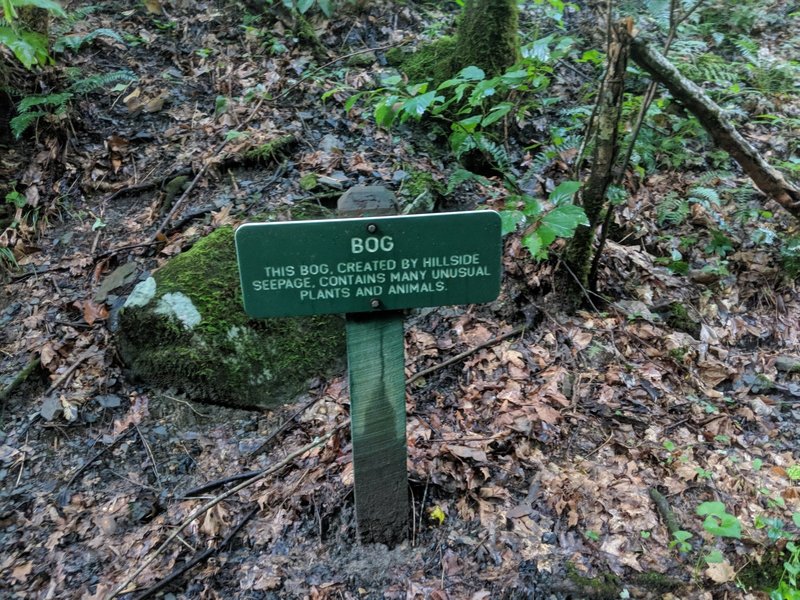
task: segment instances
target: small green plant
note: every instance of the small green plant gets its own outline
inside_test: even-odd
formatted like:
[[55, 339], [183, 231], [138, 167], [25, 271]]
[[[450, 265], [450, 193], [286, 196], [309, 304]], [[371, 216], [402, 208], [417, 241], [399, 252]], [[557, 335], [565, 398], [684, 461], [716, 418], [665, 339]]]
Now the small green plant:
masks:
[[726, 512], [725, 505], [720, 502], [713, 501], [701, 503], [697, 508], [696, 511], [699, 516], [706, 516], [703, 525], [704, 529], [710, 534], [721, 537], [741, 538], [741, 524], [737, 517]]
[[522, 245], [527, 248], [533, 258], [540, 260], [547, 258], [549, 245], [557, 238], [570, 238], [578, 225], [588, 225], [588, 221], [582, 208], [572, 204], [572, 198], [579, 188], [581, 183], [574, 181], [565, 181], [555, 188], [548, 197], [549, 210], [545, 211], [544, 206], [539, 200], [527, 194], [512, 195], [506, 201], [505, 209], [500, 211], [503, 235], [522, 228]]
[[[770, 592], [770, 600], [800, 600], [800, 545], [792, 541], [786, 543], [786, 550], [789, 554], [783, 565], [783, 572], [776, 588]], [[800, 513], [794, 513], [796, 526], [800, 527]]]
[[693, 536], [689, 531], [679, 530], [673, 533], [673, 540], [670, 541], [669, 546], [671, 548], [677, 548], [680, 553], [687, 553], [692, 550], [692, 546], [689, 541]]
[[51, 60], [49, 53], [49, 41], [46, 35], [29, 29], [19, 22], [17, 8], [34, 7], [45, 10], [51, 15], [63, 18], [67, 15], [59, 4], [53, 0], [0, 0], [0, 7], [2, 8], [4, 25], [0, 25], [0, 44], [9, 48], [19, 62], [27, 69], [48, 64]]
[[83, 95], [116, 82], [131, 82], [137, 78], [129, 71], [122, 70], [110, 73], [97, 75], [79, 79], [71, 84], [62, 92], [24, 97], [17, 106], [17, 115], [9, 121], [13, 135], [18, 139], [22, 136], [26, 129], [43, 117], [64, 115], [67, 111], [70, 102], [76, 95]]

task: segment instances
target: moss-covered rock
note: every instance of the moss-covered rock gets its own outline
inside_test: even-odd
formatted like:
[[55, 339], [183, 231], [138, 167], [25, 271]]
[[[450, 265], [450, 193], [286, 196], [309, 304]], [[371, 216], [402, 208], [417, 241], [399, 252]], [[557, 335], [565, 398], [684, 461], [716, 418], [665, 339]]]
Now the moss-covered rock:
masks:
[[387, 53], [387, 61], [405, 74], [411, 82], [431, 81], [434, 87], [452, 77], [458, 70], [454, 56], [456, 41], [453, 37], [444, 36], [431, 43], [423, 45], [412, 53], [408, 53], [399, 48], [394, 49]]
[[337, 316], [274, 319], [259, 321], [249, 319], [243, 310], [232, 228], [223, 227], [198, 242], [188, 251], [175, 257], [134, 289], [121, 310], [117, 337], [120, 354], [133, 375], [154, 386], [180, 388], [197, 399], [239, 406], [272, 406], [298, 395], [308, 379], [344, 365], [344, 321]]

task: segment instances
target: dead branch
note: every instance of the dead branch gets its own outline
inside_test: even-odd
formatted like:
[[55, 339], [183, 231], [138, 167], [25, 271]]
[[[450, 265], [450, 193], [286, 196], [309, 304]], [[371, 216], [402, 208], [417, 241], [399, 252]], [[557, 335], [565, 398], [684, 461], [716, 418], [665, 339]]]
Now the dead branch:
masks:
[[20, 386], [40, 365], [40, 359], [37, 357], [28, 362], [27, 365], [20, 370], [10, 383], [5, 386], [0, 392], [0, 403], [4, 402], [16, 388]]
[[767, 163], [754, 147], [738, 132], [719, 106], [696, 84], [682, 75], [664, 56], [641, 39], [633, 38], [631, 48], [631, 55], [634, 61], [668, 89], [674, 98], [695, 115], [717, 145], [728, 153], [742, 168], [762, 192], [777, 202], [796, 218], [800, 219], [800, 190], [786, 180], [779, 171]]
[[304, 446], [288, 455], [282, 460], [272, 466], [262, 470], [257, 474], [234, 487], [208, 501], [193, 511], [167, 538], [155, 551], [119, 585], [112, 591], [106, 600], [111, 600], [120, 594], [125, 593], [128, 587], [142, 572], [150, 564], [156, 559], [177, 536], [197, 518], [230, 496], [276, 472], [300, 456], [312, 449], [323, 444], [345, 425], [339, 425], [320, 438], [315, 438], [311, 443]]
[[134, 600], [144, 600], [152, 596], [173, 582], [177, 580], [197, 565], [202, 563], [225, 547], [249, 520], [257, 513], [260, 508], [259, 506], [255, 506], [244, 516], [222, 541], [218, 546], [209, 548], [195, 555], [190, 561], [175, 569], [168, 575], [135, 597]]

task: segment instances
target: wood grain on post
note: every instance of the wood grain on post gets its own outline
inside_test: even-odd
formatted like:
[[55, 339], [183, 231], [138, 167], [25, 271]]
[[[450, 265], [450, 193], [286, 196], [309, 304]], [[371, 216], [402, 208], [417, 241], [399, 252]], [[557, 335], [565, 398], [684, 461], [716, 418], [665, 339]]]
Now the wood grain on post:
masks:
[[[403, 330], [403, 314], [399, 311], [377, 311], [380, 307], [379, 299], [374, 299], [376, 313], [352, 313], [346, 315], [347, 353], [349, 375], [356, 514], [358, 535], [361, 543], [381, 543], [392, 546], [406, 539], [408, 534], [408, 507], [407, 458]], [[343, 218], [396, 215], [394, 195], [384, 188], [373, 186], [357, 186], [343, 195], [338, 202], [338, 216]]]

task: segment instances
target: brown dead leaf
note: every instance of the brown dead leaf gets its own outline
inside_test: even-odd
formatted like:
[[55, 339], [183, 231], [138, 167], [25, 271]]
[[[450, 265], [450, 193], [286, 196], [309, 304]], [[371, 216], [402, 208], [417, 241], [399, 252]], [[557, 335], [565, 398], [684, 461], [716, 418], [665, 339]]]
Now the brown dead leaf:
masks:
[[722, 562], [709, 564], [708, 568], [705, 571], [706, 576], [717, 583], [726, 583], [734, 580], [736, 576], [736, 572], [732, 566], [727, 560], [723, 560]]
[[145, 7], [148, 14], [156, 15], [160, 15], [163, 9], [160, 0], [144, 0]]
[[482, 450], [465, 446], [453, 445], [443, 446], [443, 450], [447, 451], [459, 458], [467, 458], [484, 463], [488, 461], [486, 453]]
[[82, 311], [84, 321], [91, 326], [97, 321], [103, 321], [108, 318], [109, 314], [104, 304], [98, 304], [89, 299], [74, 304]]
[[33, 562], [29, 561], [12, 569], [11, 577], [12, 581], [19, 583], [24, 583], [27, 579], [28, 575], [32, 572], [33, 568]]

